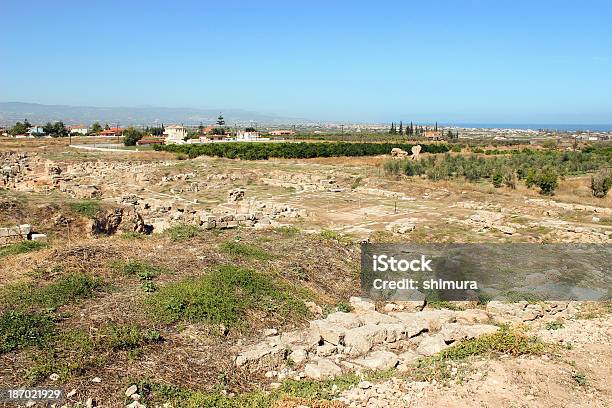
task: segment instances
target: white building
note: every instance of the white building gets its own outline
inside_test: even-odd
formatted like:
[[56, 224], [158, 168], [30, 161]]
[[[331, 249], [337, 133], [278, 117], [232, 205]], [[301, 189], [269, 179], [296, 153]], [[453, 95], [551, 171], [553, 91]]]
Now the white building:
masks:
[[41, 136], [44, 134], [44, 130], [42, 126], [35, 125], [30, 128], [27, 133], [31, 136]]
[[245, 131], [239, 130], [236, 136], [236, 140], [241, 141], [246, 141], [259, 140], [260, 136], [258, 132], [256, 131]]
[[181, 144], [185, 143], [185, 139], [187, 136], [187, 130], [184, 126], [180, 125], [171, 125], [165, 127], [164, 135], [166, 144]]
[[75, 126], [70, 126], [70, 131], [71, 133], [75, 133], [83, 135], [87, 135], [88, 131], [89, 131], [88, 127], [83, 125], [73, 125]]

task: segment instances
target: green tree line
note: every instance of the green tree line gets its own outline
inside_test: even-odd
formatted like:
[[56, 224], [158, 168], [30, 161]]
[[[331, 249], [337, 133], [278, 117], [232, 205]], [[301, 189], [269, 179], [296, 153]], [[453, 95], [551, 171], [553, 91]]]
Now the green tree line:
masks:
[[[192, 158], [203, 155], [230, 158], [238, 158], [248, 160], [264, 160], [270, 158], [301, 158], [367, 156], [389, 154], [392, 148], [400, 148], [409, 152], [413, 145], [404, 143], [376, 143], [324, 142], [276, 143], [229, 142], [231, 143], [214, 143], [194, 145], [174, 145], [154, 146], [154, 150], [161, 150], [185, 154]], [[450, 151], [447, 144], [422, 144], [422, 152], [435, 153], [442, 153]]]

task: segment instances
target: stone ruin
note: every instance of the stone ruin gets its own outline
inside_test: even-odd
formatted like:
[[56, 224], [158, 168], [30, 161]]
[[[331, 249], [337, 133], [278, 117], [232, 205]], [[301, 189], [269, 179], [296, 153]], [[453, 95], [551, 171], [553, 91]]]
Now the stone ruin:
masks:
[[290, 188], [296, 191], [313, 192], [319, 191], [332, 192], [339, 192], [344, 191], [338, 180], [330, 174], [328, 175], [319, 175], [304, 173], [293, 173], [281, 171], [276, 171], [272, 173], [270, 178], [261, 178], [261, 180], [264, 184], [277, 187]]
[[392, 148], [391, 153], [391, 155], [392, 157], [402, 159], [408, 157], [409, 153], [406, 151], [400, 148]]
[[23, 224], [12, 227], [4, 228], [0, 228], [0, 245], [10, 244], [19, 242], [27, 240], [38, 241], [46, 241], [47, 236], [45, 234], [33, 233], [31, 225], [27, 224]]
[[240, 188], [235, 188], [237, 189], [233, 189], [228, 192], [228, 202], [230, 203], [238, 201], [243, 200], [245, 196], [245, 190]]
[[15, 188], [18, 182], [22, 181], [25, 173], [30, 169], [28, 156], [23, 153], [5, 152], [0, 154], [0, 186]]
[[391, 152], [391, 156], [394, 158], [400, 159], [404, 159], [409, 157], [412, 160], [417, 160], [419, 159], [422, 148], [420, 145], [414, 145], [416, 146], [412, 146], [411, 151], [412, 155], [411, 155], [406, 151], [400, 148], [392, 148]]
[[420, 151], [421, 153], [422, 148], [420, 145], [416, 145], [411, 148], [412, 155], [411, 158], [413, 160], [418, 160], [420, 156]]
[[511, 304], [500, 301], [490, 301], [484, 309], [469, 309], [457, 311], [442, 309], [424, 310], [425, 300], [387, 303], [383, 312], [377, 311], [374, 303], [367, 299], [355, 297], [350, 299], [353, 312], [334, 312], [321, 319], [310, 321], [310, 328], [280, 334], [274, 329], [265, 330], [266, 339], [259, 343], [247, 346], [234, 360], [237, 367], [251, 373], [266, 372], [266, 377], [282, 380], [286, 378], [299, 379], [306, 377], [316, 379], [334, 378], [344, 372], [382, 371], [395, 368], [400, 372], [410, 370], [409, 366], [421, 358], [433, 355], [462, 340], [471, 339], [498, 331], [500, 326], [493, 324], [506, 323], [520, 324], [545, 317], [550, 319], [565, 316], [574, 310], [571, 302], [561, 302], [542, 304], [529, 304], [525, 301]]

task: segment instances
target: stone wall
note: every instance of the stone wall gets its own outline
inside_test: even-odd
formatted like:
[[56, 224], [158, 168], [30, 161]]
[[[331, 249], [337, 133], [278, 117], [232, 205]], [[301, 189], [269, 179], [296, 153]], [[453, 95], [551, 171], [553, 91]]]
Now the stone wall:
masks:
[[32, 227], [28, 224], [24, 224], [16, 226], [5, 228], [0, 228], [0, 245], [13, 243], [18, 242], [24, 240], [28, 240], [31, 233]]

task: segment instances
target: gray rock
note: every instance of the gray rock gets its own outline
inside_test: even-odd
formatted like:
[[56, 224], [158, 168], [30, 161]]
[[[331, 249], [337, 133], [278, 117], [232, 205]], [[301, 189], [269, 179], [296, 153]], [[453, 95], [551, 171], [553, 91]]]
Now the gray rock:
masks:
[[346, 329], [345, 328], [329, 322], [325, 320], [315, 320], [310, 322], [310, 338], [314, 341], [315, 339], [317, 343], [322, 339], [327, 342], [336, 345], [340, 344], [344, 337]]
[[308, 354], [305, 348], [295, 348], [289, 355], [289, 359], [291, 359], [294, 363], [299, 364], [300, 364], [307, 360]]
[[126, 397], [130, 397], [137, 392], [137, 385], [134, 384], [132, 385], [126, 389], [125, 393]]
[[305, 369], [305, 376], [311, 378], [316, 379], [320, 379], [333, 378], [341, 374], [342, 371], [340, 367], [331, 361], [327, 359], [320, 359], [312, 363], [306, 364]]
[[348, 313], [339, 311], [329, 314], [325, 320], [326, 321], [335, 325], [348, 329], [354, 328], [359, 326], [362, 324], [359, 317], [353, 313]]
[[271, 346], [264, 342], [265, 343], [260, 343], [241, 353], [236, 358], [235, 363], [237, 367], [244, 368], [251, 372], [262, 371], [266, 371], [272, 368], [276, 368], [283, 364], [288, 351], [283, 346]]
[[387, 332], [386, 327], [379, 325], [369, 324], [362, 326], [347, 330], [344, 337], [344, 342], [345, 346], [350, 347], [349, 355], [354, 356], [362, 355], [366, 353], [371, 349], [373, 345], [382, 343], [385, 341]]
[[439, 352], [448, 347], [441, 335], [435, 335], [431, 336], [425, 335], [421, 341], [416, 351], [419, 354], [426, 356], [430, 356], [435, 354]]
[[371, 370], [380, 370], [378, 371], [386, 370], [392, 368], [396, 366], [398, 362], [398, 357], [395, 353], [388, 351], [375, 351], [362, 358], [354, 360], [351, 362], [357, 365]]
[[326, 343], [322, 345], [317, 347], [316, 354], [321, 357], [327, 357], [333, 355], [337, 350], [337, 346], [329, 343]]

